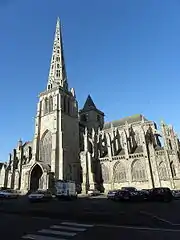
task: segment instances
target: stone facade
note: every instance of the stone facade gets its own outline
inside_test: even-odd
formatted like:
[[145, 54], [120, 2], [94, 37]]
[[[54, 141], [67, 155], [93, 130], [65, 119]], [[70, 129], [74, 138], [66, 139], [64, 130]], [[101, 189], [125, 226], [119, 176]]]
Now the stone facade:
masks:
[[172, 189], [180, 188], [180, 160], [179, 156], [180, 148], [179, 140], [172, 127], [161, 122], [161, 134], [157, 129], [156, 124], [139, 114], [116, 121], [108, 123], [104, 123], [104, 113], [97, 108], [90, 96], [88, 96], [83, 108], [79, 111], [74, 88], [69, 90], [65, 66], [60, 22], [58, 18], [57, 22], [51, 61], [48, 79], [47, 89], [39, 95], [39, 101], [37, 105], [37, 112], [35, 120], [35, 127], [34, 138], [29, 142], [24, 143], [20, 140], [15, 148], [9, 156], [8, 162], [4, 163], [0, 163], [0, 187], [7, 187], [20, 190], [25, 192], [29, 190], [53, 188], [55, 179], [74, 180], [77, 184], [82, 186], [82, 191], [86, 192], [91, 188], [96, 188], [102, 191], [106, 191], [124, 186], [133, 186], [139, 189], [166, 186]]
[[[161, 125], [161, 133], [158, 131], [155, 123], [146, 119], [141, 115], [135, 115], [120, 120], [107, 123], [105, 123], [102, 129], [100, 127], [96, 132], [94, 128], [87, 130], [88, 127], [85, 128], [87, 133], [84, 134], [84, 145], [85, 145], [83, 157], [80, 158], [82, 162], [88, 161], [91, 162], [91, 174], [89, 175], [89, 179], [84, 178], [83, 184], [85, 189], [96, 186], [107, 191], [113, 189], [118, 189], [124, 186], [132, 186], [138, 189], [149, 189], [155, 187], [168, 187], [172, 189], [180, 189], [180, 166], [179, 155], [180, 147], [179, 140], [172, 127], [162, 122]], [[87, 162], [86, 166], [82, 165], [85, 168], [84, 173], [88, 171], [89, 165]], [[87, 157], [85, 159], [85, 152]]]

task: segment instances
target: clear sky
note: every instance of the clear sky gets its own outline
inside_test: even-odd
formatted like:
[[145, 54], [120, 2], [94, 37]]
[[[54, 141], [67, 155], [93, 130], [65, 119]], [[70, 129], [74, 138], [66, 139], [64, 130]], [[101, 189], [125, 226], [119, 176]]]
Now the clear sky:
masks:
[[93, 0], [89, 1], [75, 0], [0, 0], [0, 109], [1, 113], [0, 122], [0, 160], [7, 161], [9, 152], [17, 146], [17, 140], [21, 137], [23, 141], [32, 140], [34, 131], [34, 119], [36, 112], [36, 105], [38, 101], [38, 94], [46, 88], [55, 27], [57, 16], [61, 18], [62, 25], [65, 55], [69, 86], [75, 88], [80, 108], [88, 95], [90, 93], [97, 107], [106, 113], [106, 121], [113, 120], [138, 113], [142, 113], [148, 118], [159, 124], [161, 119], [168, 123], [173, 124], [178, 133], [180, 133], [180, 0]]

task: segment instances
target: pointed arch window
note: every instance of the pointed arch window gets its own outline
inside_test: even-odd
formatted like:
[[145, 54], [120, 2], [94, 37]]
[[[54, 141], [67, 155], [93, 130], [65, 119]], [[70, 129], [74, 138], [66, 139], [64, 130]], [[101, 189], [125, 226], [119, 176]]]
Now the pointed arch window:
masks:
[[135, 140], [137, 145], [139, 146], [140, 144], [140, 136], [138, 131], [136, 131], [135, 134]]
[[66, 96], [64, 96], [63, 103], [63, 107], [65, 113], [67, 111], [66, 104]]
[[126, 172], [124, 164], [123, 164], [119, 162], [115, 167], [114, 172], [114, 182], [117, 183], [123, 182], [127, 181]]
[[172, 149], [172, 144], [170, 138], [169, 140], [169, 147], [171, 151]]
[[161, 162], [159, 165], [159, 178], [162, 180], [167, 180], [168, 179], [168, 175], [166, 167], [165, 162]]
[[69, 115], [70, 113], [70, 99], [68, 97], [67, 102], [67, 111]]
[[62, 94], [61, 97], [61, 108], [64, 112], [64, 98]]
[[49, 112], [52, 112], [53, 110], [53, 98], [54, 97], [50, 96], [49, 101]]
[[103, 164], [101, 164], [102, 175], [103, 181], [104, 183], [108, 183], [109, 181], [109, 172], [108, 167]]
[[131, 170], [132, 178], [133, 181], [145, 181], [146, 179], [145, 167], [144, 163], [140, 160], [135, 160], [132, 164]]
[[56, 77], [60, 77], [60, 70], [57, 70], [56, 73]]
[[40, 160], [45, 163], [51, 165], [51, 160], [52, 144], [52, 136], [51, 132], [47, 130], [42, 137], [40, 141]]
[[170, 165], [172, 176], [173, 178], [176, 177], [176, 171], [175, 166], [173, 162], [171, 162]]
[[49, 110], [48, 101], [47, 97], [46, 99], [45, 97], [44, 104], [44, 114], [47, 114]]
[[124, 133], [121, 133], [120, 140], [121, 146], [123, 149], [125, 140]]

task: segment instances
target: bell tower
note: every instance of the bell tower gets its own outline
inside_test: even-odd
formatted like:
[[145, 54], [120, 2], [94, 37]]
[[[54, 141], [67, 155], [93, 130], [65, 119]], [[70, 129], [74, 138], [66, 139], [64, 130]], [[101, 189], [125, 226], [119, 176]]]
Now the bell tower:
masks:
[[79, 182], [80, 171], [79, 152], [79, 133], [78, 110], [78, 105], [77, 103], [74, 89], [68, 89], [68, 85], [65, 64], [60, 20], [58, 19], [57, 20], [52, 54], [47, 85], [47, 90], [39, 94], [39, 101], [37, 105], [37, 112], [35, 122], [35, 133], [33, 143], [33, 161], [38, 163], [45, 167], [43, 169], [51, 169], [49, 171], [55, 175], [55, 179], [68, 180], [72, 180]]

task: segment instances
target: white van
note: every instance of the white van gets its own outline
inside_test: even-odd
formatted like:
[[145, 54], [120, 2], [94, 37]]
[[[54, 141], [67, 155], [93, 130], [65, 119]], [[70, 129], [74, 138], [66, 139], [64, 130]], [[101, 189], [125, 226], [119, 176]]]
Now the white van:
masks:
[[71, 198], [69, 199], [77, 198], [76, 186], [75, 182], [71, 181], [61, 180], [57, 180], [55, 184], [56, 192], [56, 197], [59, 198]]

